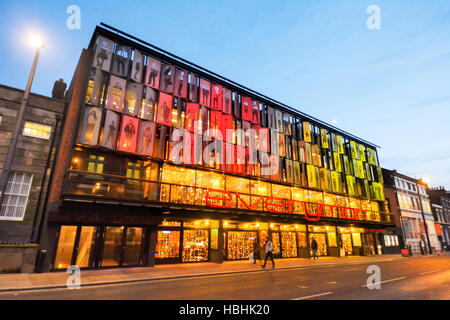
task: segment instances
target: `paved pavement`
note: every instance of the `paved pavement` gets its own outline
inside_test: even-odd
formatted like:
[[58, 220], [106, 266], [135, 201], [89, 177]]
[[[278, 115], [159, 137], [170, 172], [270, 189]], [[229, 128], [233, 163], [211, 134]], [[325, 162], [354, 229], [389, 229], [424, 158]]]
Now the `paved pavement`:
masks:
[[[210, 278], [227, 279], [226, 283], [229, 287], [228, 279], [235, 279], [247, 282], [252, 279], [257, 283], [266, 281], [266, 275], [271, 274], [281, 278], [285, 275], [288, 282], [303, 274], [307, 275], [314, 274], [318, 276], [336, 274], [333, 270], [337, 270], [345, 276], [352, 275], [352, 270], [359, 273], [358, 280], [367, 278], [365, 265], [378, 264], [383, 264], [387, 267], [385, 271], [395, 270], [400, 266], [408, 267], [412, 271], [419, 270], [417, 266], [428, 266], [434, 270], [440, 269], [447, 273], [450, 266], [450, 257], [434, 257], [430, 256], [416, 257], [402, 257], [398, 254], [372, 257], [353, 257], [339, 258], [325, 257], [321, 258], [319, 263], [314, 263], [310, 260], [304, 259], [288, 259], [276, 260], [276, 270], [262, 270], [259, 264], [253, 264], [248, 261], [226, 262], [222, 264], [208, 263], [203, 263], [168, 265], [159, 265], [152, 268], [130, 268], [99, 270], [87, 270], [81, 272], [81, 287], [92, 290], [101, 285], [105, 288], [109, 286], [133, 286], [137, 288], [142, 286], [174, 282], [181, 284], [183, 281], [190, 284], [197, 283], [201, 286], [210, 286]], [[66, 282], [69, 276], [66, 272], [54, 272], [41, 274], [6, 274], [0, 275], [0, 292], [9, 293], [14, 291], [43, 290], [62, 288], [66, 291], [81, 291], [79, 290], [66, 290]], [[139, 298], [156, 299], [161, 298], [156, 290], [155, 295], [149, 294], [135, 296]], [[196, 298], [184, 296], [184, 298], [195, 299], [208, 299], [213, 292], [208, 288], [209, 295], [203, 296], [200, 292]], [[232, 285], [228, 296], [219, 295], [218, 299], [231, 299], [235, 293]], [[186, 291], [176, 289], [175, 299], [182, 299]], [[291, 295], [285, 295], [276, 299], [287, 299]], [[304, 287], [311, 288], [311, 285], [298, 284]], [[262, 294], [261, 299], [272, 298]], [[252, 299], [255, 297], [251, 295], [245, 298]], [[333, 279], [328, 282], [338, 282]], [[268, 268], [272, 264], [268, 262]], [[268, 283], [269, 287], [274, 283]], [[316, 290], [322, 289], [316, 286]], [[314, 281], [313, 277], [308, 280]], [[167, 297], [171, 297], [170, 293]], [[113, 294], [110, 298], [114, 298]]]

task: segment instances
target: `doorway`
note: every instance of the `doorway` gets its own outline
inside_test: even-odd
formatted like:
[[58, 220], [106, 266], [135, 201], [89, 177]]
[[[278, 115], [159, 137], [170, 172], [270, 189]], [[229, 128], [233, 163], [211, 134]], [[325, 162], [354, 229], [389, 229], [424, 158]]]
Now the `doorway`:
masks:
[[133, 266], [142, 265], [142, 254], [144, 246], [142, 246], [144, 232], [142, 227], [127, 227], [105, 226], [103, 233], [103, 244], [100, 267], [110, 267]]
[[353, 254], [353, 247], [352, 243], [351, 234], [349, 233], [342, 233], [341, 236], [341, 244], [346, 256], [349, 256]]

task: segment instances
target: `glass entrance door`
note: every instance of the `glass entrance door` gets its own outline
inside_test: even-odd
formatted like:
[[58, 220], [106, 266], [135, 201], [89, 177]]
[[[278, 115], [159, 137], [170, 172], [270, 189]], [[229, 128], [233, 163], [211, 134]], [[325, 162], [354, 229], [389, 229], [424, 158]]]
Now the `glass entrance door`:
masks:
[[122, 249], [123, 243], [124, 227], [105, 227], [105, 234], [104, 239], [102, 260], [101, 267], [115, 266], [119, 266], [121, 262]]
[[93, 267], [95, 256], [95, 243], [96, 237], [97, 227], [91, 226], [82, 226], [81, 229], [78, 246], [77, 247], [77, 252], [76, 265], [81, 268], [89, 267]]
[[141, 261], [143, 236], [143, 228], [137, 227], [113, 227], [107, 226], [105, 228], [104, 235], [103, 250], [101, 266], [104, 267], [109, 267], [131, 265], [140, 265]]
[[137, 265], [141, 264], [141, 253], [142, 245], [141, 247], [143, 236], [143, 229], [138, 227], [127, 227], [126, 230], [125, 245], [123, 248], [124, 252], [123, 253], [123, 260], [122, 265]]

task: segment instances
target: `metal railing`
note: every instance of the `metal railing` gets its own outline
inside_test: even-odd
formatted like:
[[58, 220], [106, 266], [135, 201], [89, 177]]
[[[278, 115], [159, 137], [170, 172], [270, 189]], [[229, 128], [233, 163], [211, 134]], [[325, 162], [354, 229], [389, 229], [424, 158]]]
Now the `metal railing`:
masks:
[[[363, 221], [384, 222], [393, 222], [392, 214], [360, 208], [351, 208], [336, 204], [332, 205], [293, 199], [291, 191], [287, 196], [279, 197], [265, 196], [239, 192], [228, 191], [196, 186], [192, 186], [120, 176], [111, 174], [97, 173], [75, 170], [69, 170], [66, 174], [66, 181], [63, 195], [79, 195], [99, 198], [145, 202], [155, 202], [171, 204], [180, 204], [184, 205], [264, 212], [272, 214], [295, 214], [306, 215], [313, 220], [317, 217], [340, 218]], [[270, 198], [270, 205], [267, 204], [267, 198]]]

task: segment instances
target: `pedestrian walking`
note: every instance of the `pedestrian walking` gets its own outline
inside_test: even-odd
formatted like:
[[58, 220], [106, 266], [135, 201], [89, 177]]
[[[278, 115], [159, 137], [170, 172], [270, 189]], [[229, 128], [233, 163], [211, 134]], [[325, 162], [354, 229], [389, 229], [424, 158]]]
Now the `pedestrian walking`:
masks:
[[268, 257], [269, 259], [269, 256], [272, 262], [272, 268], [276, 267], [275, 266], [275, 265], [272, 253], [273, 249], [273, 244], [270, 239], [266, 238], [264, 245], [265, 251], [266, 251], [266, 255], [264, 263], [265, 264], [261, 267], [264, 269], [266, 265]]
[[318, 246], [317, 242], [313, 236], [311, 242], [311, 247], [313, 255], [314, 260], [312, 261], [316, 262], [316, 257], [318, 262], [319, 261], [319, 257], [317, 256], [317, 252]]

